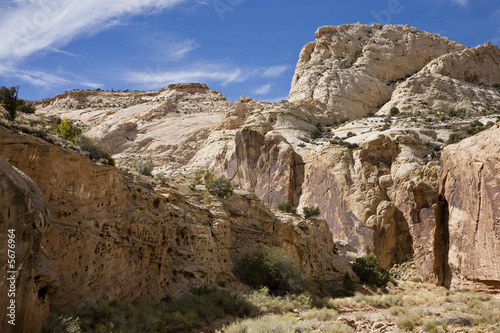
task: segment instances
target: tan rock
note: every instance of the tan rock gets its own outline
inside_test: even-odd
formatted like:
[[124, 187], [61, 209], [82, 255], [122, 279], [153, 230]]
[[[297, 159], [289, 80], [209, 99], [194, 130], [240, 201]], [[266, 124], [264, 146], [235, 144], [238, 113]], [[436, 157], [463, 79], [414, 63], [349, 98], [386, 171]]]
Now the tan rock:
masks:
[[305, 101], [333, 110], [339, 116], [346, 116], [352, 119], [360, 118], [370, 111], [375, 111], [390, 100], [397, 81], [402, 80], [420, 70], [433, 59], [448, 53], [465, 49], [466, 47], [435, 34], [426, 33], [407, 26], [374, 24], [369, 26], [357, 23], [348, 25], [320, 27], [316, 33], [316, 41], [309, 43], [302, 49], [292, 83], [289, 98], [290, 102]]
[[489, 44], [444, 55], [430, 62], [418, 73], [398, 85], [393, 93], [390, 101], [380, 109], [379, 114], [389, 114], [391, 107], [397, 107], [400, 111], [409, 113], [424, 112], [439, 110], [447, 111], [465, 107], [469, 115], [481, 112], [491, 107], [497, 108], [500, 103], [500, 62], [500, 51], [496, 45]]
[[[51, 221], [50, 206], [38, 187], [24, 174], [7, 163], [4, 159], [0, 157], [0, 242], [3, 246], [0, 250], [0, 256], [3, 260], [2, 268], [3, 272], [0, 284], [1, 326], [3, 332], [40, 332], [43, 324], [49, 312], [49, 305], [59, 286], [59, 280], [51, 265], [41, 244], [43, 234]], [[10, 255], [14, 255], [12, 268], [7, 263], [7, 258], [12, 258]], [[18, 273], [9, 273], [11, 270]], [[13, 248], [7, 247], [9, 243]], [[11, 313], [14, 317], [8, 317]], [[15, 303], [11, 304], [12, 299]], [[12, 234], [9, 230], [13, 230]]]
[[164, 188], [159, 192], [152, 192], [122, 175], [113, 167], [94, 164], [87, 158], [28, 135], [19, 134], [0, 126], [0, 155], [30, 175], [48, 199], [52, 209], [54, 219], [42, 241], [55, 268], [61, 279], [61, 287], [54, 300], [55, 304], [64, 307], [75, 305], [85, 300], [115, 299], [125, 301], [142, 298], [158, 301], [165, 296], [178, 297], [193, 287], [208, 286], [223, 283], [234, 290], [242, 287], [232, 272], [233, 266], [240, 256], [263, 246], [286, 246], [295, 255], [304, 260], [301, 264], [311, 276], [323, 277], [337, 284], [347, 264], [333, 254], [333, 247], [325, 222], [313, 224], [294, 220], [280, 221], [252, 194], [238, 190], [237, 194], [225, 200], [214, 199], [208, 209], [200, 205], [201, 195], [187, 198], [178, 192]]
[[[439, 192], [442, 199], [441, 219], [437, 221], [435, 236], [437, 245], [444, 251], [444, 265], [440, 267], [444, 278], [444, 284], [453, 288], [464, 288], [478, 290], [500, 290], [500, 222], [500, 208], [498, 204], [500, 196], [500, 125], [498, 124], [488, 130], [458, 143], [447, 147], [443, 152], [442, 159], [442, 167], [439, 184]], [[443, 230], [441, 235], [439, 227]]]

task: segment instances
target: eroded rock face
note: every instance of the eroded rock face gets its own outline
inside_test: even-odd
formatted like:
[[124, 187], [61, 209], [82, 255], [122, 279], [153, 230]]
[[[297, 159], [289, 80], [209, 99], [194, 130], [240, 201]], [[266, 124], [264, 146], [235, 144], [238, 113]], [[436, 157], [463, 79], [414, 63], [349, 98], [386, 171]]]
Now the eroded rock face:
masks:
[[301, 183], [303, 179], [303, 164], [300, 155], [296, 154], [292, 146], [279, 133], [269, 132], [265, 135], [255, 130], [248, 128], [244, 128], [236, 133], [234, 151], [227, 162], [218, 164], [222, 167], [216, 173], [225, 175], [238, 187], [254, 192], [261, 198], [263, 202], [275, 208], [281, 203], [286, 202], [298, 204]]
[[444, 260], [439, 272], [444, 278], [444, 284], [456, 288], [467, 288], [477, 290], [500, 290], [500, 204], [500, 137], [500, 125], [498, 124], [492, 128], [473, 137], [464, 140], [457, 144], [448, 146], [443, 152], [441, 161], [442, 167], [439, 183], [439, 193], [442, 198], [441, 219], [437, 222], [442, 226], [442, 230], [436, 229], [436, 238], [440, 240], [440, 247], [444, 254]]
[[304, 101], [320, 105], [332, 110], [339, 116], [346, 116], [352, 119], [359, 118], [371, 111], [377, 110], [391, 99], [391, 95], [394, 90], [396, 82], [403, 80], [417, 72], [432, 60], [445, 54], [465, 49], [466, 47], [441, 36], [420, 31], [408, 26], [375, 24], [368, 26], [357, 23], [348, 25], [320, 27], [316, 33], [316, 40], [306, 45], [301, 51], [288, 99], [293, 102]]
[[437, 185], [437, 172], [439, 168], [435, 162], [424, 163], [427, 146], [415, 135], [394, 132], [387, 135], [375, 135], [366, 139], [358, 149], [350, 149], [338, 146], [331, 146], [316, 152], [306, 166], [300, 208], [304, 206], [319, 206], [322, 216], [327, 220], [334, 238], [347, 241], [359, 250], [374, 254], [382, 265], [389, 266], [413, 258], [413, 227], [420, 222], [419, 212], [422, 208], [431, 206], [437, 199], [436, 191]]
[[234, 264], [242, 254], [247, 254], [263, 246], [287, 246], [293, 254], [306, 259], [302, 262], [304, 269], [312, 275], [339, 282], [344, 271], [349, 271], [346, 263], [333, 254], [331, 242], [317, 243], [329, 238], [325, 222], [316, 224], [291, 220], [282, 221], [274, 215], [252, 194], [241, 192], [226, 200], [216, 200], [207, 208], [201, 205], [202, 196], [187, 198], [175, 190], [163, 189], [159, 192], [150, 191], [119, 173], [116, 168], [93, 164], [89, 159], [30, 136], [17, 134], [0, 126], [0, 155], [30, 175], [51, 203], [54, 219], [42, 242], [61, 280], [61, 287], [53, 302], [62, 307], [75, 305], [84, 300], [116, 299], [126, 301], [142, 297], [157, 301], [166, 296], [178, 297], [193, 287], [209, 286], [221, 283], [236, 289], [242, 287], [232, 272]]
[[447, 111], [462, 108], [466, 109], [469, 115], [481, 112], [491, 107], [497, 107], [500, 103], [500, 51], [498, 46], [487, 43], [483, 46], [479, 46], [473, 49], [468, 49], [444, 55], [430, 62], [419, 72], [397, 86], [389, 102], [380, 109], [379, 114], [389, 114], [391, 107], [397, 107], [400, 111], [409, 113], [426, 112], [437, 110]]
[[[49, 305], [59, 286], [59, 280], [50, 263], [41, 244], [43, 234], [51, 221], [49, 204], [37, 186], [25, 175], [14, 168], [0, 156], [0, 242], [2, 246], [0, 253], [2, 260], [3, 279], [0, 283], [0, 292], [2, 296], [0, 302], [0, 308], [2, 332], [41, 332], [41, 328], [49, 312]], [[13, 230], [14, 237], [15, 268], [7, 267], [9, 233], [8, 230]], [[11, 312], [8, 308], [11, 304], [10, 299], [15, 300], [15, 318], [7, 317]], [[11, 282], [6, 278], [15, 276], [15, 288], [11, 288]], [[15, 326], [8, 324], [14, 318]], [[17, 274], [11, 274], [7, 272], [16, 270]], [[16, 293], [10, 297], [9, 291]]]

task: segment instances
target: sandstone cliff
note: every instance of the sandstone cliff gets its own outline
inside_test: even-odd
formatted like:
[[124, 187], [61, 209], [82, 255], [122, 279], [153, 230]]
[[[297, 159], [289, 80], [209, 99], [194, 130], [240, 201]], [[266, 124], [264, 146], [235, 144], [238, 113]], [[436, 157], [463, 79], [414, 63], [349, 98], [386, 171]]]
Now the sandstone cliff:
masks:
[[434, 273], [445, 285], [454, 288], [464, 288], [478, 290], [500, 290], [500, 207], [498, 203], [500, 199], [500, 125], [496, 124], [493, 128], [445, 149], [441, 161], [442, 167], [439, 180], [440, 205], [435, 210], [438, 217], [430, 230], [438, 248], [434, 266]]
[[483, 113], [490, 107], [498, 108], [500, 104], [500, 51], [498, 46], [487, 43], [483, 46], [479, 46], [473, 49], [468, 49], [444, 55], [432, 61], [416, 74], [398, 85], [392, 95], [391, 100], [380, 109], [379, 113], [387, 115], [392, 107], [397, 107], [400, 111], [411, 113], [422, 112], [427, 113], [434, 110], [442, 110], [446, 111], [461, 108], [466, 109], [469, 114]]
[[53, 220], [42, 241], [54, 268], [61, 280], [61, 287], [53, 302], [60, 306], [74, 305], [84, 300], [115, 299], [127, 301], [139, 298], [146, 298], [158, 301], [165, 296], [177, 297], [196, 286], [209, 286], [221, 283], [237, 289], [242, 287], [232, 272], [234, 264], [243, 253], [248, 253], [263, 246], [285, 246], [300, 259], [305, 270], [313, 277], [330, 281], [340, 281], [343, 272], [352, 272], [346, 260], [334, 255], [333, 241], [324, 220], [304, 221], [300, 219], [279, 218], [266, 209], [254, 195], [242, 191], [226, 200], [216, 200], [207, 208], [200, 204], [201, 195], [196, 193], [188, 197], [173, 189], [163, 188], [156, 192], [147, 189], [121, 174], [113, 167], [94, 164], [87, 158], [28, 135], [19, 134], [0, 126], [0, 155], [27, 174], [36, 182], [51, 205]]
[[[0, 255], [3, 259], [2, 268], [2, 279], [0, 283], [0, 299], [1, 313], [0, 326], [3, 332], [39, 332], [49, 312], [49, 304], [57, 290], [59, 285], [59, 280], [51, 265], [41, 244], [43, 235], [51, 221], [50, 208], [48, 202], [35, 184], [25, 175], [11, 166], [0, 156], [0, 244], [2, 244]], [[13, 230], [14, 240], [12, 251], [8, 253], [9, 230]], [[6, 258], [14, 252], [13, 268], [8, 266]], [[12, 311], [7, 307], [11, 307], [11, 300], [15, 301]], [[18, 272], [13, 274], [7, 273], [10, 271]], [[13, 275], [15, 280], [7, 280], [12, 277]], [[12, 320], [15, 325], [8, 324]], [[14, 314], [13, 318], [7, 315]]]
[[[119, 165], [126, 167], [133, 157], [153, 159], [155, 172], [186, 180], [192, 179], [195, 170], [203, 170], [208, 174], [228, 177], [235, 186], [256, 194], [264, 204], [275, 209], [281, 202], [289, 202], [301, 211], [303, 206], [318, 206], [335, 238], [349, 242], [358, 250], [373, 253], [385, 267], [414, 257], [421, 280], [449, 285], [453, 276], [487, 281], [492, 271], [475, 278], [472, 267], [465, 276], [456, 268], [448, 273], [443, 267], [449, 252], [442, 242], [448, 237], [445, 228], [446, 204], [438, 181], [440, 167], [437, 161], [444, 142], [476, 120], [484, 124], [496, 121], [499, 114], [499, 48], [489, 44], [472, 49], [435, 34], [426, 33], [407, 26], [353, 24], [336, 27], [320, 27], [315, 40], [304, 47], [299, 58], [288, 101], [274, 103], [262, 102], [244, 97], [235, 102], [226, 101], [222, 95], [199, 84], [172, 85], [158, 92], [85, 92], [85, 100], [76, 92], [67, 93], [42, 103], [38, 113], [48, 116], [66, 116], [82, 125], [86, 134], [95, 136], [111, 146]], [[448, 110], [466, 108], [463, 117], [448, 116]], [[395, 105], [404, 114], [388, 117], [388, 113]], [[209, 214], [196, 203], [194, 216]], [[370, 112], [385, 116], [360, 119]], [[464, 242], [457, 251], [469, 251]], [[210, 221], [215, 212], [210, 214], [201, 220]], [[352, 120], [338, 124], [343, 116]], [[186, 195], [186, 206], [193, 200]], [[466, 285], [453, 282], [454, 286]]]
[[336, 115], [341, 117], [346, 116], [352, 119], [359, 118], [371, 111], [377, 111], [383, 105], [389, 101], [397, 83], [404, 80], [419, 71], [433, 59], [452, 52], [464, 50], [465, 46], [435, 34], [426, 33], [408, 26], [374, 24], [370, 26], [359, 24], [320, 27], [316, 33], [316, 40], [306, 45], [301, 51], [288, 99], [292, 102], [303, 101], [322, 106]]

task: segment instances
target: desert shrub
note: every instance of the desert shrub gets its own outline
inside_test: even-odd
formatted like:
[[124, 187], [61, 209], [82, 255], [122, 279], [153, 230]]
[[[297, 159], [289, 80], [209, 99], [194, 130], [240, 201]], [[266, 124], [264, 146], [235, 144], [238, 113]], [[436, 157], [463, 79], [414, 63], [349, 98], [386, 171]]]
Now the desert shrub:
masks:
[[340, 124], [343, 124], [350, 121], [350, 118], [346, 117], [342, 117], [344, 118], [340, 118], [339, 121]]
[[307, 289], [308, 283], [302, 270], [296, 259], [291, 256], [285, 249], [276, 247], [272, 248], [266, 248], [255, 252], [255, 253], [243, 256], [239, 261], [235, 267], [235, 273], [242, 281], [255, 288], [266, 287], [274, 294], [283, 294], [287, 292], [294, 293], [299, 293]]
[[7, 116], [10, 120], [14, 120], [16, 117], [18, 112], [29, 113], [35, 113], [36, 109], [31, 103], [27, 103], [23, 100], [18, 98], [19, 86], [14, 86], [10, 88], [3, 86], [0, 89], [0, 103], [7, 112]]
[[212, 195], [224, 198], [226, 198], [232, 195], [234, 190], [229, 179], [222, 177], [218, 178], [211, 178], [206, 181], [205, 184], [207, 191]]
[[296, 213], [296, 209], [288, 202], [283, 202], [278, 205], [278, 209], [281, 211], [288, 213]]
[[457, 143], [461, 141], [461, 137], [459, 133], [451, 133], [449, 136], [448, 140], [447, 140], [446, 144], [452, 144]]
[[[66, 314], [51, 309], [50, 317], [61, 319], [52, 321], [44, 326], [44, 332], [175, 332], [188, 330], [207, 325], [216, 320], [229, 315], [241, 317], [251, 316], [257, 313], [257, 309], [249, 303], [243, 297], [226, 290], [213, 288], [194, 289], [185, 297], [176, 301], [172, 301], [167, 298], [159, 303], [155, 303], [147, 301], [134, 301], [130, 303], [123, 303], [116, 301], [83, 302]], [[71, 331], [67, 329], [68, 324], [75, 325], [73, 317], [79, 319], [79, 330]]]
[[303, 214], [306, 219], [311, 217], [315, 217], [320, 215], [320, 212], [319, 207], [312, 207], [307, 206], [303, 207]]
[[371, 112], [369, 112], [363, 117], [366, 118], [375, 117], [375, 114], [374, 113], [370, 111]]
[[108, 165], [114, 165], [114, 161], [111, 157], [108, 148], [101, 144], [97, 139], [88, 137], [81, 134], [75, 141], [76, 145], [92, 160], [97, 161], [103, 160], [108, 161]]
[[359, 146], [359, 145], [354, 143], [350, 143], [346, 141], [338, 139], [339, 140], [330, 140], [330, 144], [334, 144], [343, 146], [350, 149], [358, 148]]
[[396, 107], [392, 107], [390, 110], [390, 114], [391, 116], [395, 116], [399, 114], [400, 112], [398, 108]]
[[148, 160], [133, 160], [132, 163], [135, 170], [141, 174], [147, 176], [152, 176], [152, 171], [154, 167], [152, 162]]
[[374, 257], [370, 256], [365, 256], [367, 257], [357, 258], [352, 267], [354, 272], [360, 279], [363, 282], [370, 285], [375, 285], [379, 287], [385, 287], [390, 279], [390, 272], [385, 268], [379, 266], [377, 261]]
[[80, 136], [82, 131], [79, 128], [72, 124], [72, 122], [66, 118], [63, 118], [59, 123], [54, 130], [56, 134], [60, 135], [62, 137], [67, 140], [69, 140], [73, 142]]
[[454, 110], [453, 109], [448, 111], [448, 116], [451, 117], [462, 117], [466, 115], [466, 109], [462, 108]]
[[287, 332], [297, 332], [306, 333], [315, 331], [305, 323], [297, 320], [292, 314], [287, 314], [283, 315], [268, 315], [255, 319], [248, 319], [240, 322], [234, 323], [224, 327], [220, 330], [216, 331], [218, 333], [240, 333], [255, 332], [264, 333]]
[[317, 139], [322, 137], [322, 132], [320, 131], [316, 128], [314, 128], [314, 129], [310, 131], [311, 138], [313, 139]]
[[212, 201], [212, 199], [209, 193], [205, 192], [203, 195], [203, 202], [205, 206], [211, 205], [210, 204]]
[[203, 170], [199, 169], [195, 172], [194, 183], [196, 185], [201, 184], [202, 182], [203, 177], [204, 173]]
[[343, 288], [349, 291], [355, 291], [356, 287], [356, 285], [354, 281], [350, 275], [346, 272], [343, 278], [343, 283], [342, 281]]
[[346, 136], [347, 136], [347, 138], [353, 137], [357, 135], [356, 134], [352, 132], [348, 132]]

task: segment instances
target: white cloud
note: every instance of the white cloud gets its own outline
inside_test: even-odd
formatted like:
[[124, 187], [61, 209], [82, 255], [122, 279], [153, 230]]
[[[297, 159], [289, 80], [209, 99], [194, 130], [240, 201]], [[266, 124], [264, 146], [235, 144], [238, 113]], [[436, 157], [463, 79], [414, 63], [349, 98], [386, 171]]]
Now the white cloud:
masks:
[[64, 45], [76, 37], [88, 34], [92, 34], [120, 23], [122, 18], [132, 15], [146, 14], [176, 5], [187, 0], [129, 0], [113, 1], [91, 0], [20, 0], [7, 5], [2, 5], [0, 16], [0, 60], [14, 59], [19, 60], [41, 50]]
[[452, 2], [452, 3], [465, 7], [468, 5], [469, 0], [451, 0]]
[[152, 89], [162, 87], [172, 83], [206, 82], [209, 81], [225, 84], [236, 82], [241, 82], [245, 80], [245, 78], [240, 68], [226, 68], [222, 66], [208, 65], [199, 64], [184, 68], [180, 68], [176, 70], [162, 71], [158, 68], [155, 70], [148, 68], [143, 72], [130, 72], [125, 74], [124, 79], [129, 82], [140, 84], [146, 89]]
[[157, 52], [160, 54], [167, 54], [168, 58], [175, 60], [179, 60], [183, 58], [190, 52], [202, 46], [193, 39], [184, 40], [184, 41], [168, 43], [167, 48], [168, 50], [164, 52]]
[[271, 66], [264, 69], [262, 77], [271, 78], [276, 77], [284, 73], [288, 68], [288, 66], [284, 65], [280, 65], [276, 66]]
[[[142, 71], [127, 72], [124, 76], [124, 80], [133, 83], [142, 85], [144, 89], [157, 89], [173, 83], [204, 82], [202, 83], [213, 82], [217, 82], [226, 85], [230, 83], [237, 83], [246, 81], [253, 78], [268, 78], [280, 76], [286, 68], [286, 66], [275, 66], [264, 68], [243, 68], [239, 66], [228, 64], [211, 64], [200, 63], [188, 65], [190, 67], [179, 68], [175, 70], [161, 70], [158, 65], [155, 70], [149, 67]], [[265, 94], [264, 86], [261, 91]]]
[[258, 88], [253, 92], [256, 94], [261, 95], [265, 95], [269, 93], [271, 89], [271, 84], [267, 84]]

